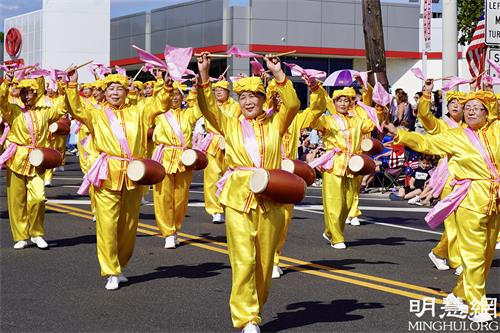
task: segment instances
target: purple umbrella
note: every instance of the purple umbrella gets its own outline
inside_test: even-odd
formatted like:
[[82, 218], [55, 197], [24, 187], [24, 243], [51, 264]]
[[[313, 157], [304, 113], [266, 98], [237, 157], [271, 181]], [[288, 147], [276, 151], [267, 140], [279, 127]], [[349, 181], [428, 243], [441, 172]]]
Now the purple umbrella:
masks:
[[353, 76], [358, 73], [357, 71], [344, 69], [345, 70], [339, 70], [334, 72], [328, 76], [325, 80], [323, 84], [323, 86], [330, 86], [337, 87], [346, 86], [350, 86], [354, 80]]

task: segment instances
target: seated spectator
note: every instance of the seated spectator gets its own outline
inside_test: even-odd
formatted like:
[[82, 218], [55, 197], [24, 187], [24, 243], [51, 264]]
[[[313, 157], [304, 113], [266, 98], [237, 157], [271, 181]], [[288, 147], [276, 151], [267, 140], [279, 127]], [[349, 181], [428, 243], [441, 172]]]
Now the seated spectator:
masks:
[[409, 181], [408, 187], [407, 185], [399, 189], [397, 194], [392, 192], [389, 197], [391, 200], [396, 201], [407, 200], [415, 197], [421, 194], [426, 184], [430, 177], [430, 171], [432, 167], [432, 156], [422, 156], [419, 162], [419, 166], [414, 172]]

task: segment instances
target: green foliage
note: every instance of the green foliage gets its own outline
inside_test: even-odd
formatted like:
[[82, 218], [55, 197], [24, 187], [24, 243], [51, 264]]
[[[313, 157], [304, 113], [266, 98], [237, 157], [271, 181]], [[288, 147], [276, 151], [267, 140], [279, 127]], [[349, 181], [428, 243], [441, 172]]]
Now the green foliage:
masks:
[[460, 37], [458, 41], [462, 46], [470, 42], [471, 40], [478, 21], [484, 8], [484, 0], [457, 0], [458, 10], [457, 26]]
[[4, 32], [0, 32], [0, 43], [3, 43], [4, 41]]

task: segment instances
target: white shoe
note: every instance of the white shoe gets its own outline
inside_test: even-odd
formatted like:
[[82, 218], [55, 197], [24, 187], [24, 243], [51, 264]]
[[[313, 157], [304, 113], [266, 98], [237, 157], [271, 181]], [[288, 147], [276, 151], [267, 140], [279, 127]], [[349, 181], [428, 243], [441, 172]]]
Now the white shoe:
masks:
[[176, 246], [179, 246], [180, 245], [180, 241], [178, 239], [178, 235], [176, 234], [174, 234], [174, 241]]
[[417, 204], [420, 200], [419, 196], [415, 196], [414, 198], [408, 200], [408, 204]]
[[65, 168], [64, 170], [64, 166], [60, 166], [56, 168], [55, 171], [64, 172]]
[[430, 259], [438, 270], [448, 270], [450, 267], [446, 264], [446, 260], [445, 259], [441, 259], [439, 258], [431, 251], [428, 255]]
[[463, 270], [463, 269], [462, 265], [461, 265], [457, 267], [454, 274], [458, 276], [460, 276], [462, 274]]
[[322, 235], [324, 239], [328, 241], [328, 243], [332, 244], [331, 243], [331, 242], [330, 238], [325, 234], [327, 233], [323, 233]]
[[500, 242], [497, 242], [496, 245], [496, 250], [500, 250]]
[[252, 323], [248, 323], [244, 328], [242, 331], [242, 333], [260, 333], [260, 329], [259, 326]]
[[28, 244], [28, 242], [24, 240], [19, 240], [21, 241], [16, 242], [13, 247], [15, 248], [13, 249], [24, 249]]
[[93, 222], [96, 222], [96, 215], [94, 215], [92, 219]]
[[143, 196], [141, 199], [141, 205], [145, 205], [149, 204], [149, 200], [148, 202]]
[[213, 214], [212, 217], [213, 217], [212, 222], [217, 224], [219, 223], [223, 223], [225, 222], [225, 218], [223, 213], [215, 213], [217, 214]]
[[353, 217], [351, 220], [351, 225], [354, 226], [360, 226], [360, 222], [358, 218], [357, 217]]
[[110, 290], [115, 290], [119, 288], [119, 284], [120, 280], [119, 281], [119, 276], [113, 276], [113, 275], [108, 277], [107, 283], [105, 287], [105, 289]]
[[48, 247], [48, 245], [46, 241], [40, 236], [36, 236], [38, 237], [31, 237], [31, 241], [37, 245], [37, 247], [43, 249]]
[[277, 279], [281, 277], [282, 274], [283, 276], [283, 273], [281, 269], [278, 265], [274, 265], [273, 268], [272, 273], [272, 277], [273, 279]]
[[342, 243], [331, 244], [331, 247], [337, 249], [346, 249], [346, 244], [342, 242]]
[[351, 220], [353, 220], [349, 217], [348, 216], [345, 222], [345, 224], [351, 224]]
[[493, 318], [490, 313], [487, 312], [476, 314], [469, 316], [469, 320], [473, 321], [471, 322], [476, 322], [480, 323], [492, 321], [493, 319]]
[[463, 313], [467, 314], [468, 312], [468, 307], [462, 299], [457, 297], [452, 293], [449, 293], [443, 300], [445, 306], [448, 305], [455, 307], [456, 308], [457, 306], [459, 310]]
[[128, 282], [128, 278], [122, 273], [120, 273], [119, 277], [118, 275], [118, 280], [120, 283], [123, 282]]
[[47, 180], [49, 181], [45, 181], [44, 184], [45, 187], [52, 187], [51, 181]]
[[175, 241], [175, 237], [176, 236], [172, 235], [165, 238], [165, 243], [164, 248], [169, 249], [175, 249], [176, 247]]

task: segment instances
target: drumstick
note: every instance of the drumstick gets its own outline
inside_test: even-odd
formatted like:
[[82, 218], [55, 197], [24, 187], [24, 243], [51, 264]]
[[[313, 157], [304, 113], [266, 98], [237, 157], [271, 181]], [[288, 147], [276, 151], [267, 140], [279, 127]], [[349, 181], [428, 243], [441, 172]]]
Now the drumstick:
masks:
[[222, 76], [224, 76], [226, 74], [230, 67], [230, 66], [229, 64], [221, 75]]
[[11, 69], [10, 71], [16, 72], [17, 71], [24, 70], [36, 67], [32, 65], [28, 66], [27, 66], [19, 68]]
[[[210, 54], [208, 55], [212, 58], [227, 58], [232, 57], [232, 55], [224, 54]], [[195, 57], [199, 57], [202, 56], [202, 53], [195, 53], [194, 55]]]
[[138, 76], [144, 68], [144, 65], [143, 65], [136, 74], [133, 78], [132, 81], [135, 81]]
[[76, 69], [78, 69], [87, 65], [93, 62], [95, 60], [91, 60], [89, 61], [88, 61], [78, 66], [76, 66]]
[[285, 52], [271, 55], [271, 57], [275, 57], [275, 58], [288, 55], [298, 52], [296, 50], [292, 50], [292, 51]]

